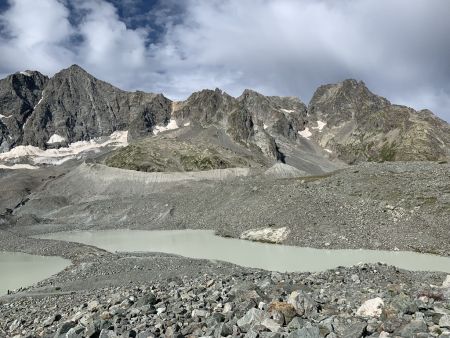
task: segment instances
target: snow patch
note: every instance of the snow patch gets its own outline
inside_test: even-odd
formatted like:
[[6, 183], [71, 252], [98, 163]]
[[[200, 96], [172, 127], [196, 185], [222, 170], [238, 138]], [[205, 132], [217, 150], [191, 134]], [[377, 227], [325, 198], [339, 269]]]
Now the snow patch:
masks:
[[186, 124], [185, 122], [183, 126], [186, 127], [190, 126], [190, 122], [187, 122]]
[[57, 134], [53, 134], [48, 141], [47, 144], [51, 144], [65, 142], [66, 140], [65, 138]]
[[281, 228], [272, 228], [252, 229], [245, 231], [240, 235], [240, 239], [255, 241], [263, 242], [276, 243], [282, 243], [287, 237], [290, 232], [286, 226]]
[[279, 109], [282, 111], [286, 113], [291, 113], [295, 112], [295, 110], [289, 109]]
[[370, 299], [364, 302], [359, 308], [356, 313], [358, 316], [371, 317], [378, 317], [381, 315], [382, 311], [382, 307], [384, 306], [384, 301], [379, 297], [375, 297], [377, 298]]
[[3, 116], [5, 115], [0, 114], [0, 119], [8, 119], [13, 117], [13, 115], [7, 116]]
[[32, 76], [29, 72], [23, 71], [21, 71], [20, 74], [24, 75], [29, 77]]
[[306, 127], [304, 130], [300, 131], [298, 131], [298, 134], [305, 138], [309, 139], [312, 135], [311, 131], [310, 133], [309, 127]]
[[263, 124], [263, 128], [264, 130], [268, 128], [269, 127], [265, 124]]
[[329, 153], [331, 153], [333, 152], [329, 149], [325, 148], [324, 150]]
[[176, 121], [177, 120], [171, 119], [167, 125], [165, 126], [155, 126], [154, 131], [153, 129], [153, 134], [156, 135], [161, 132], [167, 131], [170, 130], [178, 129], [179, 128]]
[[40, 99], [36, 105], [34, 106], [33, 110], [35, 110], [37, 106], [41, 103], [44, 97], [44, 91], [42, 91], [42, 95]]
[[27, 164], [18, 164], [8, 165], [0, 164], [0, 169], [12, 170], [19, 169], [30, 169], [30, 170], [34, 169], [38, 169], [40, 167]]
[[51, 149], [43, 150], [37, 147], [31, 146], [18, 146], [9, 151], [4, 153], [0, 153], [0, 160], [6, 161], [24, 158], [30, 159], [35, 164], [46, 164], [57, 165], [65, 162], [71, 159], [78, 158], [84, 153], [91, 151], [99, 152], [101, 148], [108, 146], [116, 148], [126, 146], [128, 133], [127, 131], [116, 131], [108, 137], [95, 138], [89, 141], [80, 141], [72, 143], [67, 147], [62, 147], [58, 149]]
[[318, 129], [316, 130], [322, 131], [322, 130], [327, 123], [322, 121], [318, 120], [317, 123], [318, 126], [316, 127], [312, 127], [312, 129]]

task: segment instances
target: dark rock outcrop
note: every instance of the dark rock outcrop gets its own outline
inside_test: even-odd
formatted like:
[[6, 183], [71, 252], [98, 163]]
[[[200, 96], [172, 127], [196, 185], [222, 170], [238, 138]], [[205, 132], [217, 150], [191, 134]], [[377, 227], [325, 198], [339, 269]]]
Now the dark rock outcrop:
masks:
[[0, 146], [2, 151], [8, 150], [14, 146], [22, 144], [23, 140], [23, 130], [24, 125], [33, 112], [35, 107], [41, 98], [43, 89], [46, 85], [49, 78], [36, 71], [25, 71], [13, 74], [0, 81]]
[[95, 78], [78, 66], [74, 65], [58, 73], [50, 79], [43, 93], [42, 101], [38, 104], [24, 129], [24, 144], [28, 144], [45, 147], [48, 141], [53, 134], [59, 135], [69, 142], [92, 139], [96, 137], [108, 135], [117, 130], [126, 130], [131, 126], [133, 138], [150, 132], [155, 124], [164, 122], [170, 118], [170, 101], [161, 95], [140, 92], [132, 93], [123, 91], [107, 83]]

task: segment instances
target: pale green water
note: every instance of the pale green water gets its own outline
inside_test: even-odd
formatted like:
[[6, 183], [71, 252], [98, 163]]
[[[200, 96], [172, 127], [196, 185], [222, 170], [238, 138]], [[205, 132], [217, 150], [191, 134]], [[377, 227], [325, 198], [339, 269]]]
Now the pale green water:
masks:
[[59, 272], [69, 265], [70, 261], [64, 259], [59, 257], [46, 257], [14, 252], [0, 252], [0, 296], [6, 294], [7, 290], [11, 290], [23, 287], [29, 286], [35, 283]]
[[129, 252], [159, 252], [182, 255], [186, 257], [219, 260], [230, 262], [243, 266], [283, 272], [304, 271], [321, 271], [339, 266], [349, 266], [361, 263], [371, 263], [382, 262], [405, 269], [419, 271], [440, 271], [450, 273], [450, 257], [444, 257], [433, 255], [414, 253], [416, 252], [361, 250], [332, 250], [307, 248], [259, 243], [235, 239], [224, 238], [217, 236], [211, 231], [194, 230], [162, 231], [104, 230], [106, 231], [90, 231], [62, 232], [39, 236], [39, 238], [62, 240], [77, 242], [95, 246], [112, 252], [116, 251]]

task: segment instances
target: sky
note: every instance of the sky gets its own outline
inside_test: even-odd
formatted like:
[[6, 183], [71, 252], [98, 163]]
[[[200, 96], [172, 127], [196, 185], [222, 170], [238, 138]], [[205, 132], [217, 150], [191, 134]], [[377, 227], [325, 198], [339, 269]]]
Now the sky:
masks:
[[50, 76], [62, 69], [76, 63], [95, 76], [126, 90], [139, 90], [162, 93], [172, 99], [184, 99], [193, 92], [206, 88], [220, 88], [234, 96], [239, 96], [246, 87], [268, 95], [297, 96], [307, 104], [318, 86], [351, 78], [364, 81], [371, 91], [387, 98], [392, 102], [420, 109], [428, 108], [445, 120], [450, 121], [450, 12], [450, 0], [165, 0], [0, 0], [0, 78], [21, 70], [38, 70]]

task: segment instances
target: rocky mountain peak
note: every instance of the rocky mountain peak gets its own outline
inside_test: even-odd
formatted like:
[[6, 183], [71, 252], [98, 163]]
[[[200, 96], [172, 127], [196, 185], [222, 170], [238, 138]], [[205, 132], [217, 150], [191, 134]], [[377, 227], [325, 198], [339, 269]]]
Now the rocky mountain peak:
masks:
[[337, 156], [349, 163], [353, 163], [367, 160], [379, 161], [394, 160], [436, 160], [449, 156], [450, 137], [448, 124], [435, 116], [430, 112], [416, 112], [413, 108], [392, 104], [386, 99], [371, 92], [363, 82], [350, 79], [336, 84], [325, 85], [318, 88], [311, 99], [308, 109], [310, 121], [319, 121], [326, 128], [311, 127], [313, 138], [323, 147], [337, 154]]
[[182, 103], [174, 113], [174, 117], [178, 120], [185, 121], [191, 121], [195, 123], [198, 123], [204, 126], [214, 123], [222, 123], [228, 114], [228, 113], [236, 109], [237, 103], [235, 99], [225, 92], [217, 88], [213, 90], [206, 89], [198, 92], [196, 92], [189, 96], [187, 100]]

